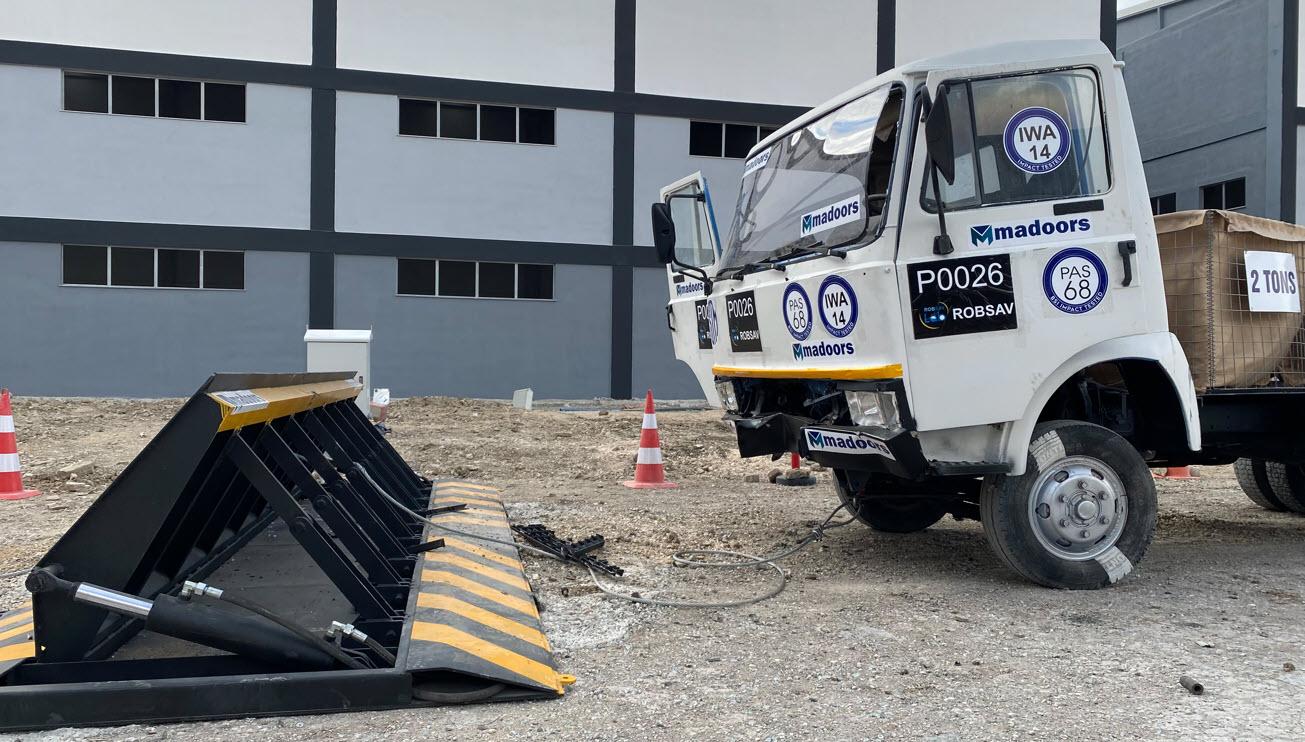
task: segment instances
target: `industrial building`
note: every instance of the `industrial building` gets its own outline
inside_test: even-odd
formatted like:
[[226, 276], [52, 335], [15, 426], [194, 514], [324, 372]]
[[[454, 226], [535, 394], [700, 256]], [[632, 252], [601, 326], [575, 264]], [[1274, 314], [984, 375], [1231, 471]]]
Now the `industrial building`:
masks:
[[[662, 398], [700, 396], [692, 375], [673, 356], [665, 319], [666, 275], [651, 250], [647, 209], [661, 186], [696, 170], [706, 174], [725, 230], [747, 149], [765, 133], [828, 97], [899, 63], [967, 46], [1031, 38], [1099, 38], [1115, 49], [1115, 1], [953, 2], [726, 0], [566, 0], [543, 5], [509, 0], [463, 5], [407, 0], [190, 1], [0, 0], [0, 298], [0, 381], [23, 394], [157, 396], [185, 394], [214, 370], [302, 370], [304, 328], [374, 329], [371, 382], [401, 396], [429, 394], [501, 397], [529, 385], [540, 398], [627, 397], [651, 385]], [[1244, 179], [1247, 210], [1290, 219], [1296, 211], [1296, 0], [1183, 1], [1128, 9], [1118, 31], [1132, 96], [1155, 197], [1189, 209], [1201, 187]], [[1176, 77], [1168, 56], [1189, 41], [1218, 50], [1207, 63], [1189, 49], [1183, 63], [1234, 68], [1236, 93], [1211, 106], [1209, 81]], [[1228, 32], [1226, 15], [1256, 33], [1250, 46]], [[1162, 83], [1194, 111], [1151, 96]], [[1259, 71], [1265, 86], [1243, 94], [1239, 82]], [[1222, 185], [1220, 195], [1230, 206], [1238, 186]], [[1216, 43], [1203, 36], [1219, 28], [1229, 37]]]
[[1125, 62], [1124, 73], [1155, 213], [1206, 208], [1223, 208], [1293, 222], [1300, 210], [1302, 168], [1299, 160], [1300, 96], [1299, 3], [1295, 0], [1151, 0], [1121, 10], [1117, 31], [1117, 56]]

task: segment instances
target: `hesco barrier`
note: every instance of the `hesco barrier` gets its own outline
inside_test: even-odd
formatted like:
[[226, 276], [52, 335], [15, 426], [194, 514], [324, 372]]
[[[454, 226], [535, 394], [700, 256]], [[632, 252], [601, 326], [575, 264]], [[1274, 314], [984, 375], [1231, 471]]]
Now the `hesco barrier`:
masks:
[[[360, 388], [349, 373], [311, 374], [221, 374], [212, 376], [41, 560], [27, 581], [33, 602], [0, 615], [0, 731], [389, 708], [423, 704], [557, 697], [572, 679], [557, 672], [497, 489], [465, 482], [430, 482], [413, 471], [353, 403]], [[420, 516], [431, 518], [454, 531], [429, 526]]]

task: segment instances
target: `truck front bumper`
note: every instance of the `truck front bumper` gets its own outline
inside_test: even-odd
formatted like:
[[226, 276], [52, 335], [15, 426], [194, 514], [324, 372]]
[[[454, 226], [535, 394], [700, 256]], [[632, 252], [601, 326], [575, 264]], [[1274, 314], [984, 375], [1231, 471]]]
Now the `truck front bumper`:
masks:
[[905, 479], [917, 479], [927, 472], [928, 465], [921, 451], [918, 439], [906, 429], [818, 424], [813, 419], [785, 413], [771, 413], [754, 416], [728, 414], [725, 419], [734, 421], [740, 454], [745, 457], [782, 454], [796, 451], [805, 458], [831, 468], [889, 473]]

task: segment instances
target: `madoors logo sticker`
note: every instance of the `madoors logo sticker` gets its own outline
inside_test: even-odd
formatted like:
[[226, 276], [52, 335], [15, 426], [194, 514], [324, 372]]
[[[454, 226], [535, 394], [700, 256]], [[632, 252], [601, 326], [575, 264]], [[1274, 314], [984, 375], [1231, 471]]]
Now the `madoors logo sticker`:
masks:
[[804, 237], [814, 233], [826, 231], [841, 225], [851, 223], [859, 220], [862, 214], [859, 195], [855, 195], [850, 198], [802, 215], [801, 220], [800, 236]]
[[1108, 275], [1104, 263], [1093, 252], [1081, 247], [1071, 247], [1056, 253], [1047, 263], [1043, 273], [1043, 290], [1049, 302], [1061, 312], [1078, 315], [1091, 311], [1103, 301], [1107, 293]]
[[745, 178], [750, 174], [755, 171], [765, 167], [769, 161], [773, 147], [749, 159], [745, 164], [745, 168], [742, 177]]
[[868, 435], [807, 428], [805, 434], [808, 449], [812, 451], [822, 451], [846, 454], [876, 454], [892, 460], [896, 460], [891, 450], [883, 441]]
[[1071, 146], [1068, 126], [1060, 116], [1052, 110], [1041, 107], [1030, 107], [1017, 112], [1008, 122], [1004, 130], [1003, 140], [1005, 152], [1010, 162], [1019, 169], [1032, 174], [1044, 174], [1055, 170], [1067, 159]]
[[1016, 245], [1048, 240], [1061, 235], [1090, 236], [1093, 231], [1092, 221], [1088, 216], [1068, 219], [1033, 220], [1029, 222], [975, 225], [970, 227], [970, 239], [972, 246], [993, 246]]

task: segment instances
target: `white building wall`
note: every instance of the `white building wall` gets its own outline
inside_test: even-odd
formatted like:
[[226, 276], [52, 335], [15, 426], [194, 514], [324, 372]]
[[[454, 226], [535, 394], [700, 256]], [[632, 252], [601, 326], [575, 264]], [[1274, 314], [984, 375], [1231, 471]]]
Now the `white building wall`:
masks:
[[799, 3], [785, 0], [657, 0], [636, 5], [636, 86], [637, 92], [676, 96], [793, 105], [813, 106], [876, 75], [877, 3], [870, 0], [811, 0]]
[[0, 0], [0, 39], [178, 54], [306, 64], [311, 63], [311, 0]]
[[604, 90], [613, 89], [615, 8], [611, 0], [483, 0], [475, 2], [449, 2], [429, 0], [339, 0], [337, 60], [339, 67], [422, 75]]
[[1100, 39], [1100, 3], [1092, 0], [984, 0], [978, 3], [967, 0], [943, 0], [939, 2], [899, 2], [896, 7], [897, 28], [895, 54], [897, 64], [967, 48], [1021, 40], [1074, 39]]

